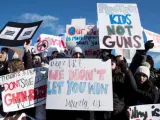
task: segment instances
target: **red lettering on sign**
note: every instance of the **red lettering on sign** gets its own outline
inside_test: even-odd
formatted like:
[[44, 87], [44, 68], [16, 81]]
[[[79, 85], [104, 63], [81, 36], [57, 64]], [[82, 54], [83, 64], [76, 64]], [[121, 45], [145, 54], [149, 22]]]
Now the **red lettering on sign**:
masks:
[[37, 99], [41, 99], [46, 97], [47, 90], [47, 86], [45, 84], [44, 86], [40, 86], [40, 87], [34, 89], [30, 89], [27, 91], [23, 91], [15, 93], [9, 93], [4, 96], [4, 102], [7, 106], [11, 106], [10, 105], [19, 103], [28, 101], [32, 101]]
[[69, 70], [69, 80], [93, 80], [93, 70], [88, 70], [80, 69], [82, 70], [75, 69], [77, 70]]
[[63, 40], [52, 39], [50, 40], [51, 44], [51, 45], [60, 47], [61, 48], [65, 48], [65, 46]]
[[19, 81], [17, 80], [16, 82], [4, 83], [5, 84], [1, 85], [5, 87], [5, 91], [10, 90], [12, 90], [18, 87], [19, 87]]
[[49, 80], [60, 80], [64, 79], [64, 70], [52, 70], [54, 71], [50, 70], [49, 71]]

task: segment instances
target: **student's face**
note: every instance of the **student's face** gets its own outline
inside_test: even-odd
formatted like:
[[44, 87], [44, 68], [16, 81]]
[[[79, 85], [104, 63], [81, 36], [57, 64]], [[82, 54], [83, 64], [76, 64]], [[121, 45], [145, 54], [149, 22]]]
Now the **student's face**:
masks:
[[55, 57], [57, 56], [58, 52], [56, 51], [52, 53], [52, 56]]
[[76, 53], [71, 57], [74, 58], [83, 58], [83, 55], [80, 53]]
[[147, 78], [148, 79], [146, 75], [143, 73], [139, 73], [135, 75], [137, 76], [136, 77], [138, 84], [144, 84], [142, 83], [146, 82]]
[[35, 65], [41, 63], [41, 58], [38, 56], [34, 56], [33, 62]]
[[0, 61], [3, 62], [6, 60], [7, 54], [5, 51], [1, 51], [3, 52], [0, 52]]

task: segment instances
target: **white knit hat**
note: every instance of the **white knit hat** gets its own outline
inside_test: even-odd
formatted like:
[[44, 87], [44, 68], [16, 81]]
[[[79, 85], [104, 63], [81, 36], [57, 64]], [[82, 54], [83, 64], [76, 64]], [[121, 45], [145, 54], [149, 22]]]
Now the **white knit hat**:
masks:
[[83, 52], [81, 48], [79, 47], [74, 47], [73, 50], [73, 54], [78, 53], [84, 54], [83, 53]]
[[135, 74], [141, 73], [145, 74], [148, 78], [149, 80], [150, 74], [150, 69], [148, 67], [144, 66], [139, 66], [141, 67], [138, 67]]
[[147, 62], [143, 62], [141, 66], [145, 66], [149, 68], [150, 70], [151, 65]]

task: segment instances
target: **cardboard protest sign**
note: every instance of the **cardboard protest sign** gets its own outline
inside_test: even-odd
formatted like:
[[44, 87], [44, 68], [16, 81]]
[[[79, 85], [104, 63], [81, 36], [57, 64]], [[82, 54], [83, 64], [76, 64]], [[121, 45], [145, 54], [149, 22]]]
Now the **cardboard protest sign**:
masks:
[[116, 48], [123, 49], [144, 49], [144, 43], [143, 39], [141, 26], [138, 9], [136, 4], [130, 4], [112, 3], [97, 3], [98, 20], [99, 24], [99, 38], [100, 48], [103, 49], [118, 49]]
[[2, 93], [3, 108], [4, 112], [8, 112], [20, 110], [29, 108], [43, 104], [46, 102], [46, 90], [47, 86], [46, 85], [48, 78], [48, 68], [44, 67], [38, 67], [40, 68], [31, 69], [14, 73], [8, 74], [9, 75], [0, 76], [0, 83], [5, 89]]
[[40, 22], [28, 23], [23, 23], [9, 22], [6, 24], [0, 33], [0, 45], [7, 46], [20, 46], [24, 44], [24, 42], [28, 40], [28, 41], [31, 40], [34, 35], [38, 29], [42, 22], [43, 21], [38, 21]]
[[153, 40], [154, 46], [155, 47], [149, 50], [151, 52], [160, 52], [160, 34], [156, 33], [153, 32], [148, 30], [144, 29], [144, 32], [147, 38], [147, 41], [152, 40]]
[[[72, 50], [75, 46], [79, 46], [83, 51], [83, 55], [84, 53], [85, 57], [90, 58], [97, 57], [97, 56], [99, 53], [99, 41], [98, 30], [96, 25], [86, 25], [83, 27], [78, 23], [77, 25], [73, 24], [75, 25], [67, 25], [66, 28], [66, 45], [68, 46], [72, 46], [70, 45], [71, 43], [73, 47], [71, 48]], [[66, 51], [66, 54], [69, 58], [72, 54], [72, 52], [70, 49], [67, 53]]]
[[102, 62], [101, 60], [97, 59], [55, 59], [51, 61], [50, 60], [50, 65], [48, 74], [47, 97], [46, 105], [46, 109], [51, 109], [72, 110], [80, 110], [101, 111], [112, 111], [113, 109], [113, 105], [112, 84], [112, 78], [111, 63], [111, 59], [106, 62]]
[[54, 51], [55, 47], [59, 52], [62, 51], [64, 52], [65, 46], [64, 42], [60, 36], [57, 36], [45, 34], [41, 34], [39, 37], [40, 41], [41, 42], [39, 42], [35, 45], [36, 51], [36, 53], [40, 53], [46, 51], [44, 50], [48, 50], [48, 52], [52, 52], [53, 49]]
[[130, 120], [159, 120], [160, 112], [159, 114], [160, 110], [160, 104], [150, 104], [146, 105], [132, 106], [129, 108]]
[[49, 40], [43, 40], [39, 41], [39, 42], [35, 44], [35, 53], [39, 53], [43, 52], [49, 48], [50, 46]]
[[131, 63], [134, 56], [136, 52], [136, 50], [132, 49], [131, 50], [127, 49], [115, 49], [115, 55], [118, 56], [116, 55], [120, 55], [124, 56], [127, 61], [127, 63]]

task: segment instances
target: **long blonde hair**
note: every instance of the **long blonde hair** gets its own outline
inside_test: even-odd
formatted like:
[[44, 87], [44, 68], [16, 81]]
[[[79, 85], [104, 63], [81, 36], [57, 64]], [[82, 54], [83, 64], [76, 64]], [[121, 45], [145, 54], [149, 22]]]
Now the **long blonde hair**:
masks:
[[18, 59], [13, 59], [9, 61], [8, 64], [8, 69], [9, 73], [17, 72], [20, 71], [25, 70], [24, 64], [23, 64], [22, 60]]

